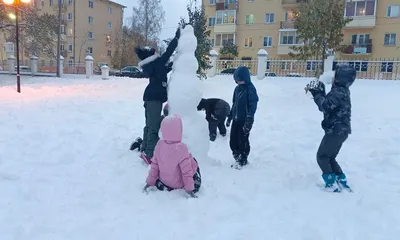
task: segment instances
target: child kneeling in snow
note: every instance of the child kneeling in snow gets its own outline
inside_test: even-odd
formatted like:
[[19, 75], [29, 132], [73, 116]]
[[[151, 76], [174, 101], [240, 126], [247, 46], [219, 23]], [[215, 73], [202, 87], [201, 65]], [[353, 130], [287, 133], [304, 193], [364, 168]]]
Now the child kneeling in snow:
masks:
[[198, 192], [201, 185], [201, 176], [197, 161], [192, 156], [189, 152], [188, 147], [182, 141], [183, 127], [181, 118], [176, 115], [172, 115], [164, 118], [161, 124], [161, 129], [162, 137], [158, 142], [155, 148], [153, 157], [151, 161], [151, 168], [146, 181], [146, 185], [143, 190], [146, 192], [151, 185], [162, 191], [166, 190], [169, 191], [184, 188], [190, 197], [197, 198], [195, 193]]

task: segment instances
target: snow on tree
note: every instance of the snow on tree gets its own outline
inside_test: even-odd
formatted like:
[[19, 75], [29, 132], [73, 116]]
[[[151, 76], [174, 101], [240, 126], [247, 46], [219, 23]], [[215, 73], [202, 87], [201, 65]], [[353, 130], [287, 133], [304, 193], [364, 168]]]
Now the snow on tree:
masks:
[[197, 160], [202, 161], [208, 159], [209, 144], [208, 127], [207, 122], [202, 115], [197, 110], [197, 106], [202, 97], [202, 87], [203, 81], [199, 81], [196, 73], [198, 68], [198, 62], [195, 56], [195, 51], [197, 47], [197, 41], [192, 25], [186, 25], [186, 27], [182, 30], [177, 49], [177, 53], [174, 57], [174, 61], [173, 68], [168, 85], [168, 102], [170, 114], [177, 114], [182, 118], [183, 124], [183, 142], [187, 144], [189, 150]]

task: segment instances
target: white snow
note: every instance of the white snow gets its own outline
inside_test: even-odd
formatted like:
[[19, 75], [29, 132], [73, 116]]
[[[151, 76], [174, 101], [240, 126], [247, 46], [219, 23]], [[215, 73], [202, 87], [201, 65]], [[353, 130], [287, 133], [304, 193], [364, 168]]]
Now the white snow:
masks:
[[[320, 172], [315, 159], [315, 153], [323, 133], [319, 125], [322, 117], [310, 96], [304, 94], [304, 87], [311, 79], [283, 78], [270, 78], [254, 82], [260, 98], [251, 137], [250, 165], [241, 171], [232, 170], [229, 166], [232, 162], [227, 138], [219, 138], [211, 145], [210, 156], [220, 162], [218, 167], [198, 158], [204, 183], [197, 199], [185, 199], [182, 191], [141, 193], [149, 169], [135, 153], [128, 150], [132, 139], [141, 135], [144, 123], [142, 93], [148, 81], [144, 79], [112, 78], [105, 82], [99, 76], [89, 79], [82, 78], [58, 80], [46, 78], [35, 80], [23, 77], [22, 94], [15, 93], [14, 77], [1, 76], [0, 85], [0, 240], [106, 240], [161, 239], [219, 240], [223, 239], [254, 240], [304, 240], [397, 240], [400, 235], [400, 124], [400, 114], [396, 105], [400, 100], [400, 82], [358, 80], [352, 85], [353, 133], [343, 147], [338, 159], [347, 174], [349, 182], [355, 189], [354, 193], [325, 193], [315, 186], [321, 182]], [[205, 81], [204, 92], [206, 97], [220, 97], [230, 102], [235, 84], [231, 76], [218, 76]]]
[[196, 108], [200, 101], [203, 95], [203, 82], [198, 79], [196, 72], [198, 68], [198, 63], [195, 55], [195, 51], [197, 47], [197, 40], [192, 26], [189, 25], [182, 29], [177, 49], [177, 53], [174, 57], [173, 71], [172, 72], [168, 84], [168, 104], [170, 114], [177, 114], [182, 118], [183, 124], [183, 142], [188, 145], [189, 150], [195, 158], [204, 159], [208, 159], [209, 144], [208, 127], [207, 123], [204, 119], [204, 113], [200, 114]]

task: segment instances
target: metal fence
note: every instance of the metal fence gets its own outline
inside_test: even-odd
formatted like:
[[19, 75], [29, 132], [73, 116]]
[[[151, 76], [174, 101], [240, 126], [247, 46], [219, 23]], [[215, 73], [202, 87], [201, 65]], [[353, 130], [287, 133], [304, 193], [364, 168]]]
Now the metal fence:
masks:
[[[37, 72], [40, 73], [56, 74], [57, 70], [57, 61], [55, 60], [38, 60]], [[65, 60], [63, 68], [63, 73], [66, 74], [86, 74], [86, 72], [85, 63], [76, 63], [66, 62]], [[20, 61], [20, 71], [23, 72], [31, 72], [31, 68], [30, 63], [28, 60], [23, 60], [25, 61]], [[8, 71], [9, 69], [8, 65], [7, 60], [2, 60], [0, 63], [0, 71]], [[16, 63], [15, 65], [15, 71], [16, 69]]]
[[[356, 69], [357, 73], [357, 78], [362, 79], [393, 80], [400, 80], [400, 58], [398, 59], [359, 59], [355, 60], [347, 59], [335, 59], [332, 70], [335, 70], [337, 64], [347, 64]], [[301, 61], [289, 59], [267, 59], [267, 66], [265, 70], [267, 76], [286, 77], [286, 76], [309, 77], [314, 77], [317, 68], [322, 66], [322, 60], [315, 60]], [[257, 74], [258, 60], [217, 60], [216, 73], [219, 74], [233, 74], [234, 70], [239, 66], [247, 66], [253, 76]]]

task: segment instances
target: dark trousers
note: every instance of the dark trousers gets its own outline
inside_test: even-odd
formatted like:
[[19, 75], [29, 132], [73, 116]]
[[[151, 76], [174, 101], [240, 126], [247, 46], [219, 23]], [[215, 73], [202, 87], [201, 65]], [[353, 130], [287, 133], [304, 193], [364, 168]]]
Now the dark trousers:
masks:
[[230, 147], [234, 156], [236, 156], [240, 155], [240, 157], [239, 161], [244, 161], [244, 163], [247, 163], [247, 158], [250, 152], [249, 134], [245, 135], [243, 131], [244, 122], [233, 121], [231, 126], [230, 139]]
[[217, 129], [218, 129], [220, 134], [225, 136], [227, 131], [225, 125], [226, 116], [223, 117], [221, 117], [216, 120], [214, 119], [212, 119], [208, 121], [209, 129], [209, 133], [210, 137], [218, 135], [217, 134]]
[[144, 105], [145, 111], [145, 120], [146, 124], [143, 131], [143, 142], [141, 147], [143, 152], [150, 158], [153, 156], [153, 152], [157, 143], [159, 139], [158, 133], [160, 128], [161, 120], [162, 102], [158, 101], [145, 101]]
[[[196, 193], [198, 192], [201, 186], [201, 175], [199, 165], [197, 169], [197, 170], [193, 177], [194, 183], [194, 188], [193, 192]], [[163, 183], [158, 179], [156, 182], [155, 186], [156, 186], [158, 190], [163, 191], [171, 191], [175, 189], [169, 187]], [[196, 159], [195, 160], [197, 163]]]
[[337, 163], [336, 158], [343, 144], [346, 140], [348, 136], [347, 134], [343, 135], [325, 134], [321, 142], [317, 152], [317, 161], [319, 166], [323, 173], [323, 174], [327, 174], [334, 173], [337, 175], [342, 174], [343, 172], [339, 164]]

